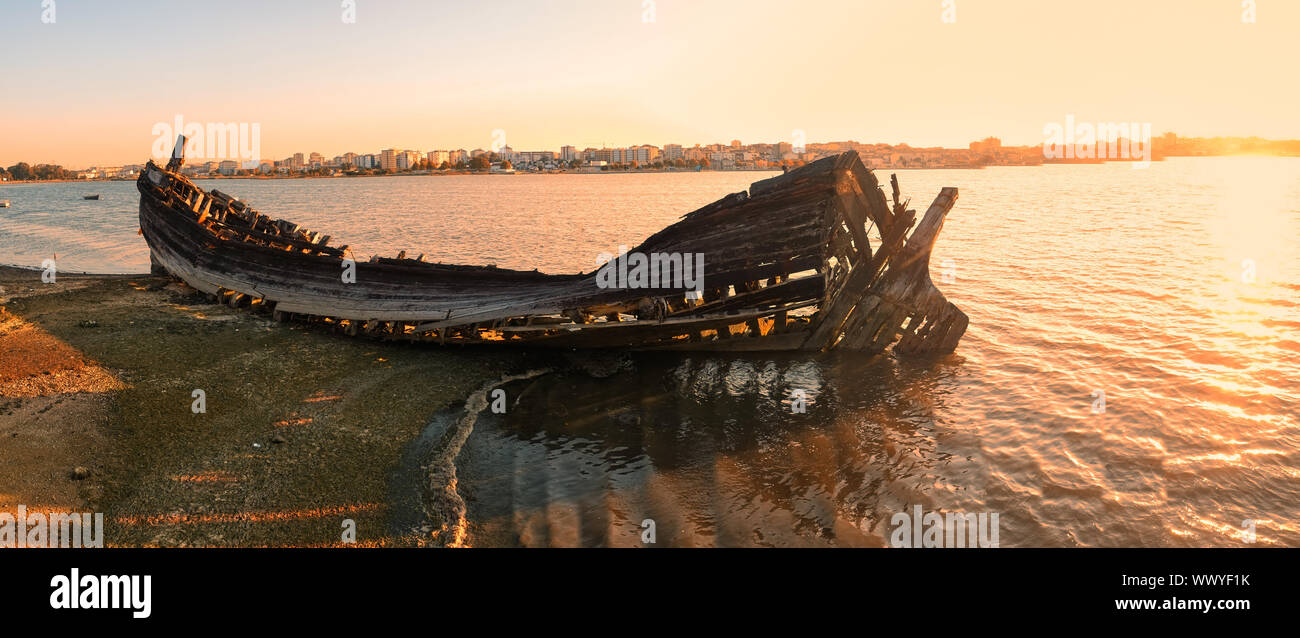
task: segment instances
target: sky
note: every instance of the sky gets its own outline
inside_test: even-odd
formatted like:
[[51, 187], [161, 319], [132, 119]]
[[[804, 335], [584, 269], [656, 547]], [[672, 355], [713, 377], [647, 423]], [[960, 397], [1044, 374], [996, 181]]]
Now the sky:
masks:
[[[992, 134], [1007, 144], [1041, 144], [1046, 124], [1065, 122], [1150, 122], [1153, 131], [1192, 136], [1236, 135], [1300, 139], [1300, 88], [1294, 69], [1300, 58], [1300, 1], [1256, 0], [1253, 24], [1242, 20], [1252, 0], [585, 0], [458, 2], [431, 0], [225, 0], [218, 2], [131, 0], [0, 0], [0, 163], [55, 163], [70, 168], [143, 162], [151, 156], [157, 122], [229, 122], [258, 124], [262, 159], [281, 159], [296, 152], [371, 153], [388, 147], [421, 150], [490, 148], [497, 130], [516, 151], [646, 144], [791, 141], [797, 129], [811, 142], [848, 140], [957, 147]], [[344, 4], [355, 4], [355, 23], [344, 22]], [[54, 22], [43, 22], [52, 2]]]

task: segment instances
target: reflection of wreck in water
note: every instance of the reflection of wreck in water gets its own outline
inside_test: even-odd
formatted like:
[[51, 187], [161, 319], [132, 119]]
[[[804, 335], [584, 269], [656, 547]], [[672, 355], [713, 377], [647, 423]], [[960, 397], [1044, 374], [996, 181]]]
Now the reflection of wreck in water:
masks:
[[[944, 188], [919, 223], [893, 181], [893, 205], [854, 151], [826, 158], [752, 186], [688, 214], [631, 251], [638, 255], [706, 255], [700, 299], [684, 288], [600, 287], [595, 273], [559, 275], [485, 267], [426, 263], [422, 257], [371, 258], [367, 263], [351, 262], [347, 248], [329, 246], [329, 237], [261, 214], [223, 192], [202, 190], [180, 174], [185, 138], [165, 169], [150, 162], [138, 180], [141, 228], [155, 266], [228, 303], [272, 310], [278, 320], [297, 319], [329, 325], [350, 334], [451, 343], [504, 343], [562, 347], [697, 350], [844, 350], [880, 353], [890, 346], [899, 354], [940, 354], [952, 351], [967, 328], [967, 317], [934, 287], [929, 272], [930, 251], [957, 196], [956, 188]], [[660, 280], [674, 285], [696, 277], [672, 270], [683, 265], [669, 261]]]
[[[626, 369], [606, 379], [575, 372], [559, 372], [505, 385], [508, 408], [503, 415], [483, 409], [455, 460], [456, 491], [463, 496], [471, 546], [640, 546], [643, 519], [654, 519], [660, 546], [877, 546], [887, 544], [890, 516], [916, 502], [935, 506], [928, 493], [952, 465], [959, 472], [966, 468], [939, 449], [934, 421], [953, 367], [915, 364], [890, 358], [726, 355], [665, 356], [634, 355]], [[448, 409], [435, 418], [421, 438], [426, 447], [450, 438], [463, 413]], [[790, 401], [795, 390], [807, 391], [807, 413], [793, 413]], [[412, 472], [427, 455], [411, 454]], [[435, 489], [425, 494], [441, 500], [446, 490]]]

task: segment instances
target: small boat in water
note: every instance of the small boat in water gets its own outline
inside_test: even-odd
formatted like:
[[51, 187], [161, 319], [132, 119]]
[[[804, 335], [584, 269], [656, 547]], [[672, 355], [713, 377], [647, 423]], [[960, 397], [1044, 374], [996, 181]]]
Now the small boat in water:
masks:
[[182, 175], [184, 136], [165, 168], [150, 161], [138, 177], [140, 230], [150, 248], [154, 272], [170, 274], [221, 302], [270, 310], [278, 321], [297, 320], [326, 325], [351, 335], [463, 344], [510, 344], [575, 348], [622, 348], [642, 350], [841, 350], [912, 355], [944, 354], [953, 351], [968, 326], [968, 318], [934, 286], [928, 269], [932, 247], [957, 196], [956, 188], [944, 188], [921, 218], [900, 199], [897, 177], [891, 178], [893, 205], [855, 151], [827, 157], [766, 180], [691, 212], [592, 273], [550, 274], [485, 266], [434, 264], [405, 254], [354, 261], [347, 246], [331, 247], [328, 236], [263, 214], [219, 190], [204, 191]]
[[83, 195], [83, 199], [86, 200], [99, 200], [100, 198], [100, 194], [90, 194], [88, 195]]

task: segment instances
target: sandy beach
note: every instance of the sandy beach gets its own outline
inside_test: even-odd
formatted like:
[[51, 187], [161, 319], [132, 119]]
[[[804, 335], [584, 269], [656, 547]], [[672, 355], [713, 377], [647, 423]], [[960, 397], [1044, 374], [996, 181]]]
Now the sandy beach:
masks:
[[[419, 535], [393, 536], [389, 531], [388, 479], [404, 449], [437, 410], [463, 400], [475, 387], [531, 365], [527, 353], [460, 350], [347, 338], [292, 324], [277, 324], [264, 315], [208, 303], [202, 295], [166, 277], [142, 276], [59, 275], [55, 283], [42, 283], [39, 272], [0, 267], [0, 486], [0, 510], [103, 512], [107, 546], [339, 546], [344, 518], [355, 521], [357, 546], [415, 545], [424, 541]], [[193, 412], [194, 390], [205, 392], [206, 413]]]

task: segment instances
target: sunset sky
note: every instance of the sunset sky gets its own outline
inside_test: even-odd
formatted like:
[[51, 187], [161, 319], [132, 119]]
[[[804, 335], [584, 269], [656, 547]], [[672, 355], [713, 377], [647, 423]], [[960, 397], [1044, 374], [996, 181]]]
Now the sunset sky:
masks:
[[944, 23], [942, 0], [657, 0], [648, 24], [644, 0], [444, 2], [425, 0], [356, 0], [356, 23], [343, 23], [341, 0], [302, 0], [197, 2], [56, 0], [54, 24], [42, 24], [42, 0], [4, 0], [1, 4], [0, 163], [55, 163], [74, 168], [148, 160], [155, 122], [259, 122], [263, 158], [280, 159], [296, 152], [372, 152], [391, 147], [423, 150], [488, 147], [497, 128], [515, 150], [557, 150], [561, 146], [790, 141], [793, 129], [805, 130], [809, 142], [844, 140], [964, 147], [971, 140], [994, 134], [1009, 144], [1041, 144], [1044, 125], [1072, 115], [1084, 122], [1150, 122], [1155, 133], [1300, 138], [1300, 91], [1293, 68], [1300, 58], [1300, 1], [1259, 0], [1255, 25], [1242, 22], [1242, 0], [956, 0], [956, 23]]

